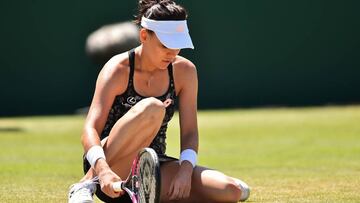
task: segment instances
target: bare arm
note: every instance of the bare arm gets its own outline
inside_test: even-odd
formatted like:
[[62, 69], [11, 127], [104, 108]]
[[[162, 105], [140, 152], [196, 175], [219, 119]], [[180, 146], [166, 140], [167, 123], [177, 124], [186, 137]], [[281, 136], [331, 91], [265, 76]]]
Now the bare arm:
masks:
[[[120, 66], [122, 66], [121, 62], [124, 61], [124, 56], [120, 55], [113, 58], [106, 64], [100, 73], [97, 80], [96, 85], [95, 91], [91, 105], [85, 123], [83, 133], [81, 139], [83, 147], [86, 153], [92, 146], [97, 145], [101, 146], [100, 139], [100, 133], [102, 132], [112, 104], [116, 95], [118, 95], [125, 87], [121, 84], [126, 82], [122, 79], [125, 79], [124, 74], [125, 69]], [[105, 168], [109, 168], [105, 160], [99, 159], [95, 164], [94, 168], [97, 175]]]
[[181, 151], [188, 149], [192, 149], [197, 152], [198, 150], [198, 137], [197, 114], [197, 103], [198, 83], [197, 74], [195, 66], [191, 63], [188, 68], [186, 68], [187, 73], [183, 75], [182, 81], [183, 81], [182, 87], [179, 93], [179, 110], [180, 124], [181, 146]]
[[[198, 138], [197, 115], [197, 102], [198, 82], [196, 70], [195, 66], [188, 60], [184, 59], [184, 61], [180, 64], [176, 70], [176, 80], [178, 81], [176, 85], [180, 85], [178, 94], [179, 98], [179, 109], [180, 125], [181, 147], [181, 151], [187, 149], [191, 149], [197, 152], [198, 150]], [[170, 200], [174, 200], [181, 199], [189, 197], [191, 189], [191, 179], [193, 171], [193, 165], [188, 161], [183, 161], [181, 164], [178, 172], [171, 184], [169, 192]]]

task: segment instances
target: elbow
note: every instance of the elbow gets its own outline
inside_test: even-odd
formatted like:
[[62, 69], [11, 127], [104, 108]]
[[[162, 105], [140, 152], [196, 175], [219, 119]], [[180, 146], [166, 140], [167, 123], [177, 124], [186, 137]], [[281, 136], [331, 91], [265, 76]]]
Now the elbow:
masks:
[[81, 142], [85, 150], [90, 146], [94, 144], [94, 142], [97, 142], [94, 140], [96, 129], [94, 127], [90, 126], [85, 126], [82, 133], [81, 138]]
[[81, 143], [85, 148], [87, 141], [87, 134], [89, 133], [86, 133], [86, 128], [84, 128], [80, 138]]

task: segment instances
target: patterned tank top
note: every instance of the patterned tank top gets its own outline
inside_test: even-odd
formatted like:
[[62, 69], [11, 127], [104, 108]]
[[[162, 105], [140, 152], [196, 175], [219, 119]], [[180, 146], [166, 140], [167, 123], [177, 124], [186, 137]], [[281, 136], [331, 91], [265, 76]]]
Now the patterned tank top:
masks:
[[[129, 51], [129, 58], [130, 70], [128, 84], [126, 91], [122, 94], [115, 97], [114, 101], [109, 113], [104, 129], [101, 134], [101, 140], [108, 136], [112, 128], [117, 121], [126, 113], [130, 110], [130, 108], [146, 97], [143, 96], [137, 93], [134, 87], [134, 78], [133, 80], [135, 65], [135, 54], [134, 49]], [[175, 109], [176, 94], [175, 90], [175, 86], [173, 76], [173, 68], [171, 62], [167, 68], [169, 76], [169, 86], [167, 92], [161, 96], [157, 97], [156, 98], [164, 102], [165, 100], [171, 98], [172, 102], [166, 109], [166, 113], [161, 126], [157, 134], [152, 142], [149, 147], [153, 148], [157, 153], [159, 155], [165, 155], [166, 147], [166, 134], [168, 123], [173, 116]]]

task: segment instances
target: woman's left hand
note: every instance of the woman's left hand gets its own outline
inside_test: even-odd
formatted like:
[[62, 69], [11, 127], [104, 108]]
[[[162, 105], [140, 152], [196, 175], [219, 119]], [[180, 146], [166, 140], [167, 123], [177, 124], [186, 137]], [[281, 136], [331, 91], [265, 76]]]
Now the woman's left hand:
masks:
[[170, 187], [168, 194], [170, 200], [176, 200], [185, 199], [189, 197], [190, 196], [191, 186], [191, 181], [193, 169], [193, 167], [191, 163], [187, 161], [183, 161], [181, 165], [179, 170], [172, 181]]

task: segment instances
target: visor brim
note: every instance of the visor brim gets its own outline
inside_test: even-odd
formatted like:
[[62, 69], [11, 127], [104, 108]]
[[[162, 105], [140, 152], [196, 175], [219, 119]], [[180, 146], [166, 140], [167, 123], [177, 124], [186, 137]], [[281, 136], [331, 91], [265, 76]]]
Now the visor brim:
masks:
[[190, 36], [189, 33], [166, 33], [156, 32], [155, 30], [155, 33], [158, 38], [163, 45], [170, 49], [183, 49], [187, 48], [194, 49], [194, 47]]

